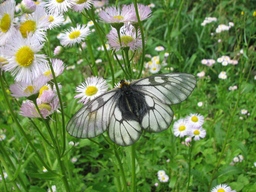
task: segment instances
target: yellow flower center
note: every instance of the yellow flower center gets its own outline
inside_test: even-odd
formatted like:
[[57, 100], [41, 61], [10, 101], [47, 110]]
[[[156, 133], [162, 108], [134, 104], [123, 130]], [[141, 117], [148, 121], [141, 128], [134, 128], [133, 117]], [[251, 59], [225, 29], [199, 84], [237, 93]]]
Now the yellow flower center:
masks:
[[23, 38], [27, 38], [27, 35], [32, 32], [33, 33], [35, 32], [36, 28], [36, 22], [31, 20], [28, 20], [26, 21], [22, 23], [21, 22], [20, 28], [21, 29], [19, 29], [23, 37]]
[[51, 111], [51, 106], [49, 104], [43, 103], [41, 104], [39, 104], [38, 107], [40, 110], [45, 109], [49, 111]]
[[56, 0], [57, 3], [61, 3], [66, 0]]
[[48, 15], [48, 20], [49, 22], [53, 22], [54, 20], [54, 18], [51, 14], [49, 17]]
[[22, 67], [28, 67], [33, 63], [34, 59], [34, 53], [32, 49], [28, 46], [24, 46], [22, 47], [16, 52], [15, 57], [16, 62]]
[[120, 15], [115, 15], [117, 16], [113, 16], [114, 19], [119, 20], [119, 21], [124, 19], [124, 17]]
[[69, 36], [70, 39], [75, 39], [79, 37], [81, 33], [80, 31], [74, 31], [70, 33]]
[[193, 116], [192, 115], [191, 120], [196, 123], [197, 121], [198, 123], [198, 117], [197, 116]]
[[199, 130], [195, 130], [194, 133], [194, 135], [200, 135], [200, 131]]
[[179, 131], [184, 131], [186, 129], [185, 125], [181, 125], [180, 127], [179, 125]]
[[129, 46], [127, 45], [132, 42], [134, 39], [134, 38], [130, 36], [125, 35], [121, 37], [121, 41], [123, 45], [124, 44], [125, 46]]
[[256, 11], [254, 11], [253, 14], [254, 17], [256, 17]]
[[86, 0], [77, 0], [76, 3], [78, 4], [82, 4], [88, 1]]
[[49, 90], [49, 87], [46, 85], [45, 85], [40, 88], [38, 97], [39, 99], [45, 90]]
[[24, 93], [31, 94], [34, 92], [34, 86], [30, 85], [25, 88], [27, 89], [24, 89]]
[[221, 188], [216, 191], [218, 192], [224, 192], [226, 191], [222, 188]]
[[88, 96], [92, 96], [96, 94], [98, 91], [97, 87], [93, 86], [87, 86], [86, 91], [85, 89], [85, 94]]
[[9, 14], [5, 14], [0, 21], [0, 31], [4, 33], [8, 32], [9, 28], [10, 30], [11, 22], [11, 18]]
[[43, 74], [48, 77], [52, 75], [51, 70], [49, 70], [43, 73]]

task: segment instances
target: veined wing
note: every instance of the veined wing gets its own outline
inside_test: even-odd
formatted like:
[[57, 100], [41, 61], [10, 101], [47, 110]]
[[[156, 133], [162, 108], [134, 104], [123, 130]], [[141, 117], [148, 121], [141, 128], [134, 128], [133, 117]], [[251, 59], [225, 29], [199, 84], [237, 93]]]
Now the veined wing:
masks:
[[141, 91], [143, 94], [148, 95], [154, 98], [159, 100], [164, 103], [170, 105], [179, 103], [186, 99], [191, 93], [193, 90], [196, 84], [196, 80], [194, 76], [190, 74], [182, 73], [175, 73], [171, 74], [164, 74], [147, 77], [131, 83], [131, 87], [132, 86]]
[[93, 100], [84, 105], [70, 120], [67, 125], [67, 130], [69, 134], [75, 137], [82, 138], [91, 138], [96, 136], [104, 132], [108, 127], [111, 117], [112, 111], [113, 111], [116, 104], [115, 93], [116, 95], [116, 90], [113, 90], [101, 95]]

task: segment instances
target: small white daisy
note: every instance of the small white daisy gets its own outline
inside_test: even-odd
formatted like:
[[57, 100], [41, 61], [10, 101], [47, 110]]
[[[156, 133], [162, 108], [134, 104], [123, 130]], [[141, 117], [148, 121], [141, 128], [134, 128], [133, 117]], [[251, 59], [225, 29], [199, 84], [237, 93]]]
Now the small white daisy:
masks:
[[90, 8], [92, 4], [93, 0], [70, 0], [72, 1], [72, 5], [71, 9], [75, 10], [73, 11], [81, 12], [85, 9], [88, 9], [86, 10], [90, 9]]
[[158, 46], [154, 48], [156, 49], [155, 50], [159, 52], [162, 51], [164, 51], [166, 49], [162, 46]]
[[1, 133], [0, 136], [0, 141], [2, 141], [6, 139], [6, 135]]
[[80, 98], [79, 102], [84, 103], [88, 102], [88, 101], [93, 99], [102, 94], [106, 92], [108, 88], [107, 81], [100, 77], [90, 77], [86, 79], [86, 81], [81, 84], [76, 88], [76, 92], [79, 93], [74, 97], [76, 98]]
[[198, 107], [202, 107], [203, 106], [203, 102], [198, 102], [197, 106], [198, 104]]
[[49, 0], [46, 4], [45, 6], [48, 10], [50, 14], [52, 14], [56, 13], [61, 14], [68, 11], [68, 10], [72, 5], [72, 1], [70, 0]]
[[206, 135], [206, 130], [201, 127], [192, 127], [189, 131], [189, 135], [196, 141], [202, 139], [200, 138], [204, 138]]
[[245, 115], [249, 112], [247, 111], [249, 110], [243, 109], [241, 110], [241, 114]]
[[225, 184], [221, 184], [219, 185], [218, 185], [211, 190], [211, 192], [232, 192], [231, 186], [230, 188], [229, 186]]
[[231, 86], [228, 88], [230, 92], [231, 91], [237, 90], [238, 86], [237, 88], [237, 85], [233, 85], [235, 86]]
[[166, 175], [158, 176], [159, 181], [165, 183], [169, 181], [169, 176], [165, 174]]
[[149, 68], [150, 73], [154, 74], [159, 72], [161, 69], [161, 65], [160, 64], [152, 63]]
[[186, 118], [187, 123], [192, 126], [199, 127], [203, 125], [204, 121], [204, 117], [202, 115], [193, 113], [188, 116]]
[[32, 14], [28, 14], [28, 16], [27, 17], [23, 17], [19, 26], [19, 30], [22, 35], [23, 38], [27, 38], [29, 34], [31, 34], [37, 39], [41, 42], [43, 42], [45, 37], [46, 30], [49, 28], [50, 22], [49, 22], [47, 13], [46, 13], [44, 8], [40, 6], [37, 6], [36, 10]]
[[16, 32], [16, 36], [12, 36], [12, 40], [2, 49], [3, 56], [4, 54], [9, 62], [2, 67], [5, 71], [7, 71], [11, 72], [14, 77], [15, 75], [15, 80], [18, 81], [27, 82], [25, 83], [30, 83], [35, 79], [41, 75], [43, 70], [44, 71], [47, 67], [47, 63], [46, 56], [42, 54], [38, 54], [38, 52], [42, 49], [43, 45], [42, 43], [41, 43], [36, 39], [29, 36], [26, 39], [22, 38], [21, 34], [18, 32]]
[[14, 23], [15, 4], [15, 2], [14, 0], [10, 0], [5, 2], [4, 2], [0, 4], [0, 37], [1, 41], [0, 42], [0, 46], [5, 44], [8, 39], [12, 36], [15, 30]]
[[218, 76], [219, 79], [223, 79], [223, 80], [227, 79], [227, 75], [225, 71], [224, 71], [220, 72], [220, 74]]
[[180, 119], [174, 123], [173, 128], [174, 135], [177, 137], [183, 137], [187, 135], [188, 133], [188, 124], [186, 120], [184, 119]]
[[197, 75], [199, 78], [203, 78], [205, 75], [205, 71], [200, 71], [202, 72], [197, 73]]
[[164, 170], [160, 170], [157, 172], [157, 176], [160, 177], [167, 174], [165, 172]]
[[[8, 176], [6, 172], [3, 172], [4, 179], [6, 179]], [[3, 179], [1, 174], [0, 177], [0, 181], [4, 180]]]
[[[51, 59], [51, 63], [54, 73], [55, 77], [59, 76], [64, 70], [64, 64], [62, 60], [58, 59]], [[49, 65], [45, 71], [43, 71], [43, 76], [45, 76], [48, 81], [52, 80], [53, 79], [53, 75], [51, 70], [50, 67]]]
[[48, 17], [49, 24], [48, 28], [51, 29], [52, 29], [59, 26], [63, 24], [65, 20], [62, 14], [54, 13], [50, 14], [49, 13], [47, 17]]
[[82, 25], [77, 25], [75, 28], [73, 27], [64, 33], [61, 33], [59, 37], [61, 45], [66, 46], [71, 46], [75, 44], [75, 43], [79, 43], [83, 41], [90, 33], [90, 30], [88, 26]]

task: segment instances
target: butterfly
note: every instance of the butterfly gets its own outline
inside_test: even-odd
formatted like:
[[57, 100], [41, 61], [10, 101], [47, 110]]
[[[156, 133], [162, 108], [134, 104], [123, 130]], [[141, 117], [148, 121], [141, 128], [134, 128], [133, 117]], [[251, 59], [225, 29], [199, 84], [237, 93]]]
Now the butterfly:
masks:
[[143, 131], [158, 132], [165, 130], [169, 127], [173, 118], [173, 112], [169, 106], [184, 101], [191, 93], [195, 87], [196, 83], [196, 79], [193, 75], [184, 73], [172, 73], [170, 74], [165, 74], [155, 75], [137, 80], [132, 82], [121, 80], [117, 88], [115, 88], [101, 95], [85, 104], [70, 120], [67, 125], [67, 132], [74, 137], [83, 138], [93, 138], [108, 130], [108, 134], [111, 140], [117, 144], [123, 146], [131, 145], [139, 139]]

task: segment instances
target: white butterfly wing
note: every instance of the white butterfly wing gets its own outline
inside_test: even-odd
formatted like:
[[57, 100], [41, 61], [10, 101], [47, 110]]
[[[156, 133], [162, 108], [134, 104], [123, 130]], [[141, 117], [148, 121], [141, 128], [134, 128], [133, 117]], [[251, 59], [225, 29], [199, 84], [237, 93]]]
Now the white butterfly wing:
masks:
[[132, 83], [133, 86], [136, 86], [137, 89], [150, 96], [153, 98], [157, 99], [166, 104], [170, 105], [179, 103], [186, 99], [191, 93], [193, 90], [196, 84], [196, 80], [194, 76], [190, 74], [180, 73], [174, 73], [172, 74], [165, 74], [153, 76], [146, 78], [141, 79]]
[[114, 142], [120, 145], [125, 146], [133, 144], [134, 142], [138, 140], [141, 134], [141, 127], [138, 121], [131, 120], [127, 119], [124, 119], [122, 115], [120, 110], [119, 110], [118, 106], [116, 106], [111, 117], [109, 126], [108, 131], [110, 139]]
[[69, 134], [75, 137], [82, 138], [91, 138], [96, 136], [104, 132], [108, 127], [111, 117], [112, 112], [114, 109], [115, 104], [116, 106], [116, 101], [115, 97], [116, 91], [112, 91], [108, 92], [100, 96], [86, 104], [71, 118], [67, 125], [67, 130]]

